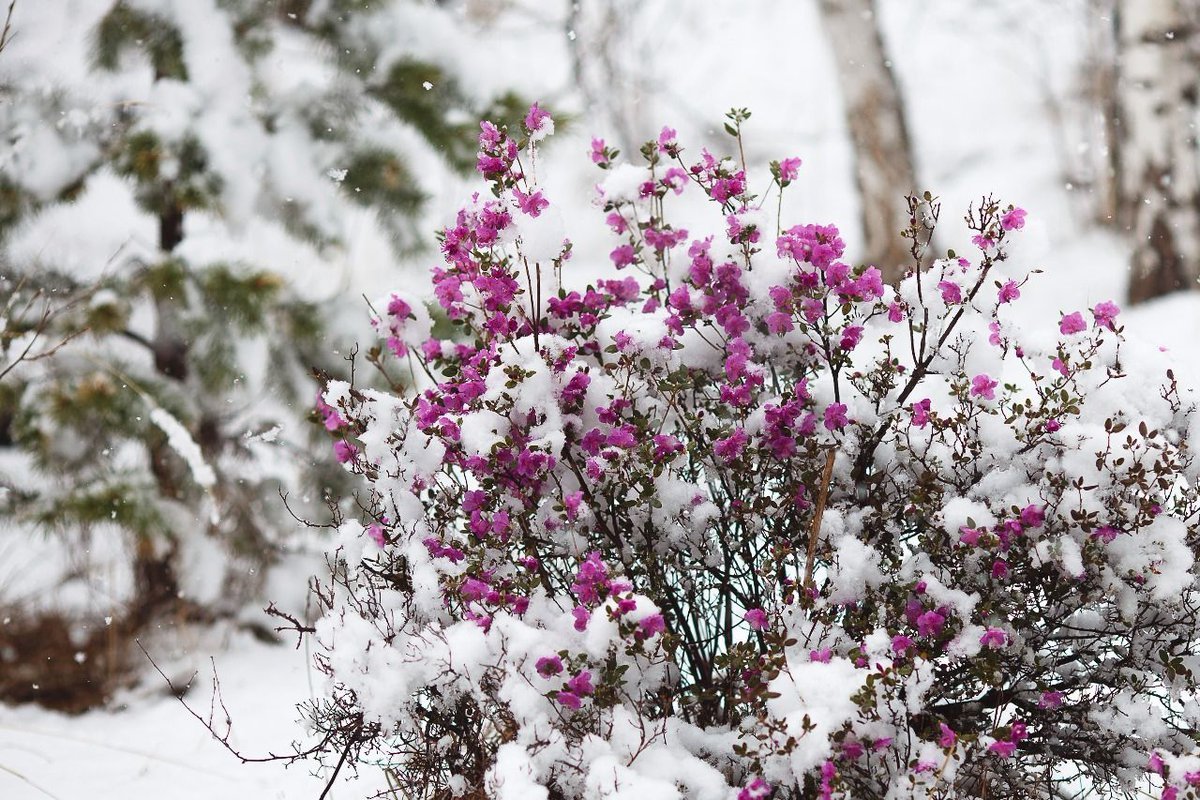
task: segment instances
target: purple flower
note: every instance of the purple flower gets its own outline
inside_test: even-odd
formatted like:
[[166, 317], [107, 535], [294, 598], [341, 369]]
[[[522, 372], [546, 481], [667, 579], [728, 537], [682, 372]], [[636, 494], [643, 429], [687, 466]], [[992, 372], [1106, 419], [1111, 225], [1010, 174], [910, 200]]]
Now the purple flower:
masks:
[[465, 600], [472, 601], [478, 601], [483, 599], [491, 592], [491, 587], [485, 582], [477, 578], [472, 577], [468, 577], [463, 583], [460, 589], [460, 594]]
[[846, 415], [847, 406], [840, 403], [832, 403], [824, 410], [824, 419], [823, 424], [825, 428], [831, 431], [840, 430], [849, 425], [849, 420]]
[[931, 403], [930, 399], [923, 399], [913, 404], [911, 408], [912, 420], [913, 425], [918, 428], [922, 428], [930, 422], [930, 411]]
[[943, 748], [950, 748], [955, 746], [957, 739], [956, 733], [950, 727], [944, 723], [939, 723], [940, 731], [939, 746]]
[[562, 660], [558, 655], [541, 657], [537, 660], [535, 668], [539, 675], [544, 678], [548, 678], [561, 673], [563, 669], [563, 665]]
[[378, 547], [383, 548], [386, 544], [386, 538], [381, 526], [377, 524], [372, 524], [365, 530], [368, 536]]
[[832, 648], [823, 648], [810, 651], [809, 657], [811, 662], [822, 663], [829, 663], [832, 656]]
[[723, 461], [728, 462], [735, 460], [742, 452], [748, 441], [748, 437], [744, 429], [739, 427], [728, 437], [715, 441], [713, 447], [714, 454]]
[[945, 621], [945, 617], [936, 611], [929, 611], [920, 615], [917, 619], [917, 627], [919, 635], [923, 637], [933, 636], [939, 633], [943, 628]]
[[1023, 527], [1030, 528], [1041, 527], [1044, 523], [1044, 511], [1043, 507], [1031, 503], [1020, 511], [1020, 521]]
[[555, 695], [555, 700], [563, 706], [574, 710], [578, 710], [582, 704], [579, 696], [571, 692], [559, 690]]
[[576, 675], [567, 682], [567, 686], [569, 691], [579, 696], [588, 696], [594, 693], [594, 688], [591, 682], [591, 676], [589, 670], [583, 670]]
[[1062, 692], [1058, 691], [1044, 691], [1041, 696], [1038, 703], [1039, 708], [1048, 709], [1053, 709], [1058, 708], [1062, 705], [1064, 697]]
[[892, 638], [891, 647], [894, 654], [899, 657], [904, 657], [910, 649], [914, 646], [914, 642], [910, 637], [903, 635], [897, 635]]

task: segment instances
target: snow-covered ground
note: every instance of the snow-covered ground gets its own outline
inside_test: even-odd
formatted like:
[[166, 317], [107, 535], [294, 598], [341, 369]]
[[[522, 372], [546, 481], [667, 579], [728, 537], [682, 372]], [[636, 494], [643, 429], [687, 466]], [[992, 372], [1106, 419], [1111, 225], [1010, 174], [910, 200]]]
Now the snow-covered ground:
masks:
[[[1050, 107], [1071, 87], [1085, 46], [1084, 3], [880, 0], [886, 37], [905, 93], [922, 182], [943, 198], [947, 245], [964, 240], [957, 220], [969, 201], [988, 191], [1028, 209], [1030, 221], [1013, 261], [1045, 270], [1025, 294], [1022, 312], [1039, 325], [1102, 300], [1125, 298], [1127, 247], [1117, 236], [1088, 228], [1086, 200], [1069, 178], [1065, 153], [1074, 159], [1088, 143], [1057, 130]], [[748, 129], [753, 159], [801, 156], [806, 161], [787, 213], [797, 221], [839, 221], [854, 247], [856, 210], [850, 156], [832, 62], [812, 0], [646, 0], [637, 14], [647, 24], [628, 45], [646, 92], [636, 99], [637, 118], [650, 126], [640, 134], [649, 139], [663, 123], [678, 128], [681, 140], [719, 146], [722, 111], [733, 104], [755, 111]], [[122, 696], [120, 708], [69, 718], [33, 708], [0, 708], [0, 799], [40, 797], [139, 800], [143, 798], [317, 798], [324, 784], [302, 766], [241, 765], [163, 690], [159, 677], [148, 671], [144, 684]], [[593, 224], [567, 230], [577, 247], [570, 280], [586, 281], [607, 268], [606, 234], [595, 211], [586, 212], [595, 173], [585, 157], [589, 135], [606, 133], [571, 91], [567, 33], [547, 4], [524, 0], [527, 10], [471, 35], [478, 47], [462, 48], [451, 28], [419, 40], [426, 56], [452, 61], [484, 91], [513, 83], [575, 113], [577, 119], [546, 148], [542, 165], [550, 195], [569, 220], [590, 212]], [[209, 696], [208, 657], [215, 658], [236, 741], [250, 755], [284, 751], [302, 732], [294, 705], [310, 697], [312, 675], [303, 650], [263, 645], [246, 634], [207, 634], [176, 643], [164, 661], [185, 678], [192, 664], [201, 674], [187, 699], [206, 710]], [[1168, 297], [1123, 314], [1131, 356], [1160, 360], [1194, 388], [1200, 378], [1200, 296]], [[358, 782], [338, 784], [331, 797], [364, 797], [383, 787], [379, 772], [366, 769]], [[450, 182], [431, 204], [431, 219], [449, 215], [469, 187]], [[365, 284], [347, 291], [377, 293], [395, 278], [359, 266]], [[286, 576], [299, 587], [305, 575]]]

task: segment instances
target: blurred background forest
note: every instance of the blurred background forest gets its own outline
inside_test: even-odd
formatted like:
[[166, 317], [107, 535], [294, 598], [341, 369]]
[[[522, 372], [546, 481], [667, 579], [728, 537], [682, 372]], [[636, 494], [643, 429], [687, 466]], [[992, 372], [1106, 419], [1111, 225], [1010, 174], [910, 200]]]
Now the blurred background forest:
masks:
[[[370, 304], [395, 286], [424, 286], [437, 256], [434, 232], [472, 191], [478, 119], [515, 122], [535, 99], [553, 112], [559, 125], [536, 166], [576, 245], [566, 281], [581, 286], [612, 271], [587, 150], [594, 135], [631, 157], [666, 124], [695, 149], [728, 150], [721, 117], [732, 106], [751, 109], [746, 157], [761, 175], [770, 160], [799, 155], [805, 163], [783, 210], [787, 220], [839, 223], [855, 260], [875, 263], [892, 279], [907, 269], [905, 194], [931, 190], [952, 219], [983, 192], [1027, 208], [1031, 221], [1018, 258], [1045, 271], [1031, 314], [1113, 298], [1139, 306], [1129, 328], [1176, 354], [1186, 380], [1195, 385], [1200, 324], [1200, 174], [1196, 135], [1200, 89], [1200, 3], [1191, 0], [374, 0], [19, 0], [8, 6], [0, 59], [0, 703], [0, 796], [72, 796], [87, 781], [90, 797], [184, 796], [293, 796], [319, 784], [294, 771], [283, 784], [267, 767], [248, 779], [163, 692], [133, 640], [141, 639], [172, 676], [185, 678], [214, 655], [245, 721], [241, 742], [263, 752], [293, 739], [291, 706], [311, 692], [304, 653], [277, 644], [265, 604], [304, 615], [308, 576], [322, 568], [328, 505], [352, 496], [313, 404], [322, 374], [348, 376], [356, 343], [372, 341]], [[59, 776], [65, 758], [79, 779]]]

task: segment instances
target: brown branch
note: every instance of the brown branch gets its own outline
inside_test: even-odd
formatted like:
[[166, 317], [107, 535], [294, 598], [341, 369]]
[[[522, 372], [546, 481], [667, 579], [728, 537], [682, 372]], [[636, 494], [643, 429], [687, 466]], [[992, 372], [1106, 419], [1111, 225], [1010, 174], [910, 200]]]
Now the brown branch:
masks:
[[806, 590], [812, 588], [812, 577], [821, 523], [828, 497], [836, 455], [836, 450], [832, 448], [827, 451], [826, 462], [822, 474], [820, 491], [818, 495], [811, 526], [807, 552], [806, 562], [803, 586]]

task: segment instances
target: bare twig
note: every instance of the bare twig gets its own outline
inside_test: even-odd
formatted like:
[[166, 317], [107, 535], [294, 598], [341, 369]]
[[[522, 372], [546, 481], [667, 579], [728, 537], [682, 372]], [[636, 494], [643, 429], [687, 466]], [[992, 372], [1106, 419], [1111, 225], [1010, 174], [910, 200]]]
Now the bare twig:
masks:
[[11, 26], [13, 13], [16, 5], [17, 0], [10, 0], [3, 28], [0, 32], [0, 51], [1, 53], [13, 37]]
[[311, 634], [317, 632], [314, 627], [302, 624], [296, 617], [280, 610], [279, 610], [272, 601], [264, 611], [269, 615], [284, 620], [290, 624], [277, 627], [273, 630], [278, 633], [287, 631], [296, 633], [297, 637], [296, 648], [298, 650], [303, 640], [304, 634]]

